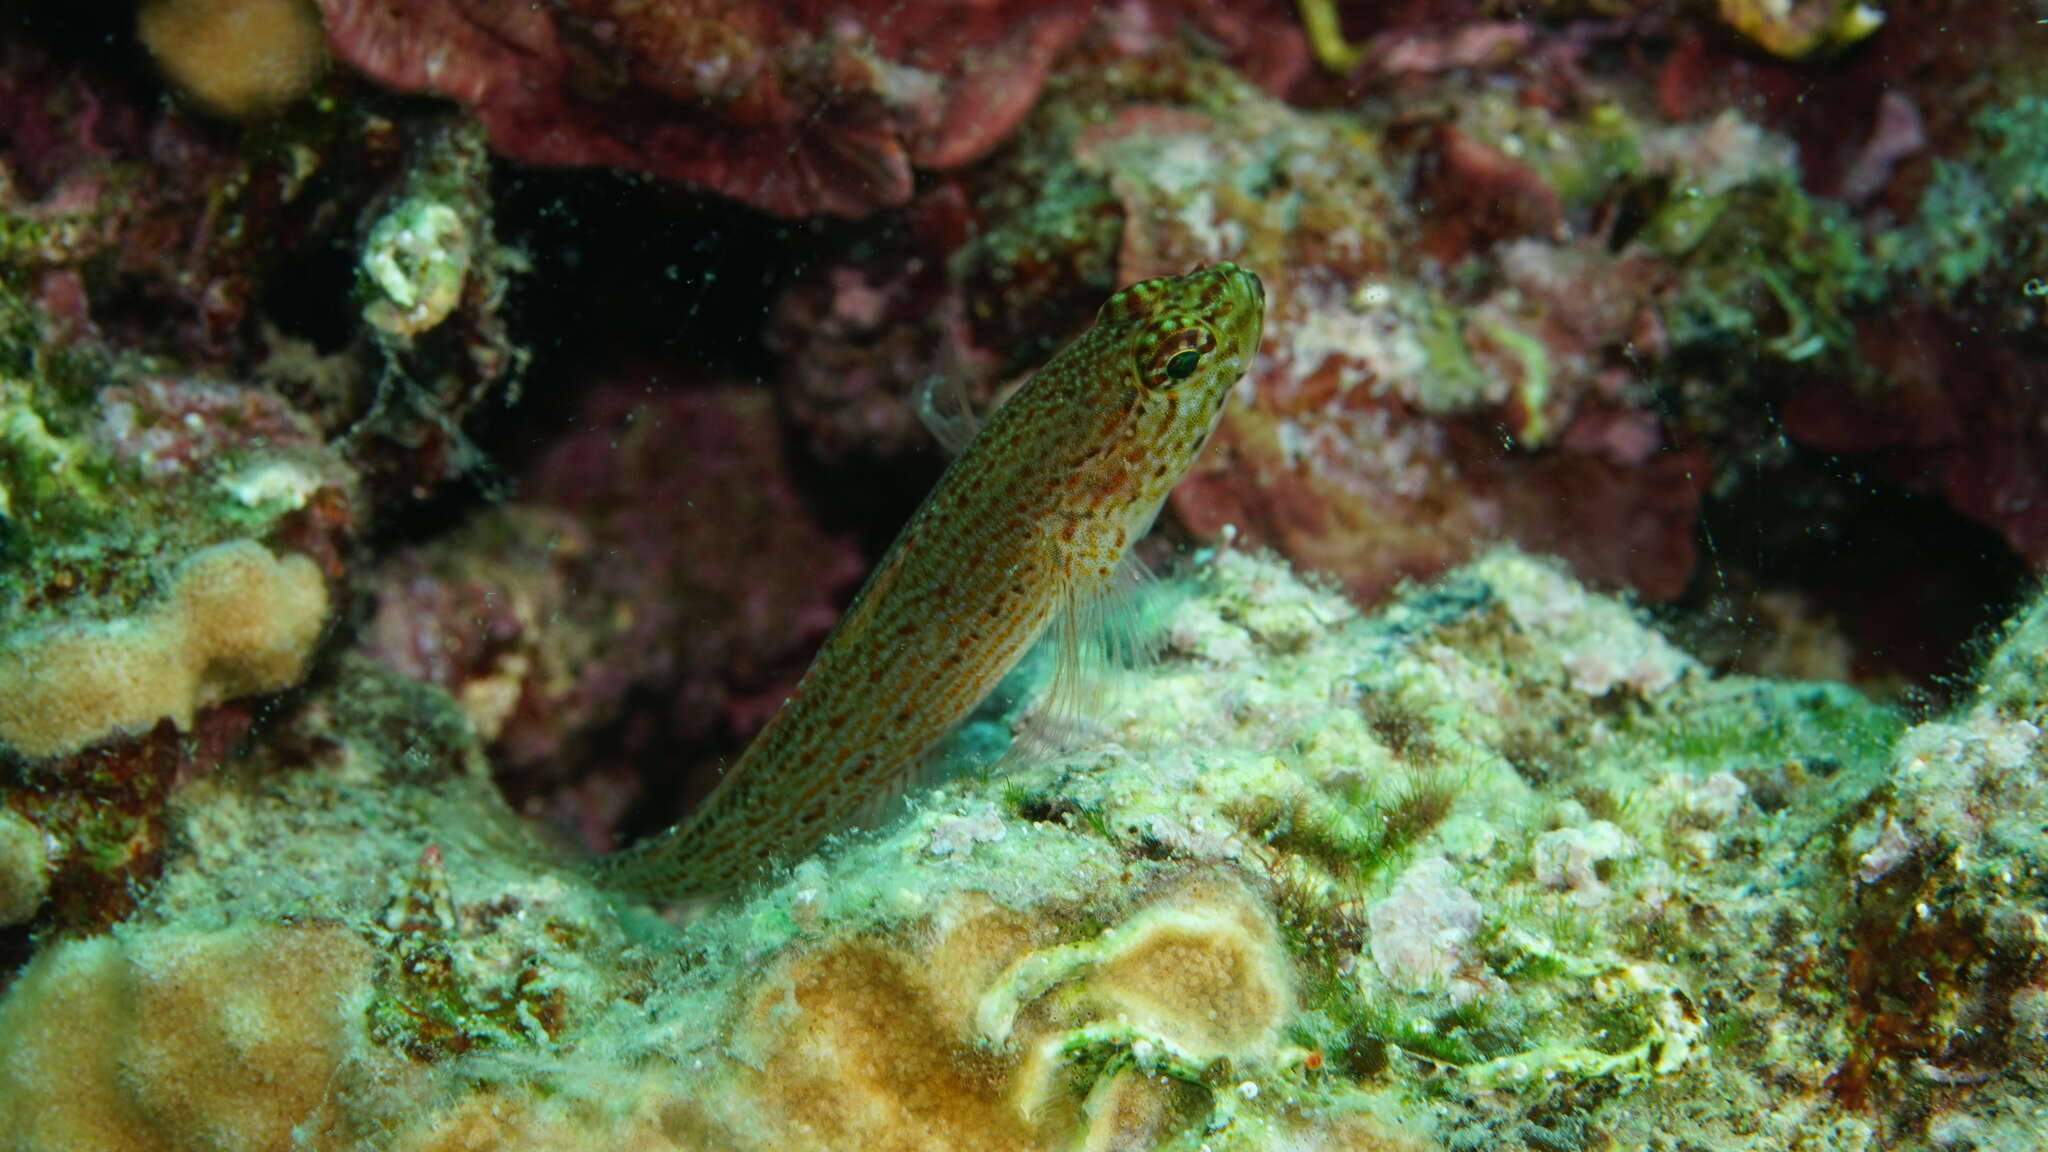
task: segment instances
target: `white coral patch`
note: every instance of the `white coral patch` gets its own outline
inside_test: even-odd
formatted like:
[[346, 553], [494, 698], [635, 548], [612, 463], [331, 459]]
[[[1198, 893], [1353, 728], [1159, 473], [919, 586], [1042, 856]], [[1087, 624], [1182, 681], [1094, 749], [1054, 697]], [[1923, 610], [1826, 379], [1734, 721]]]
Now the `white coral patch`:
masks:
[[1387, 897], [1373, 904], [1367, 913], [1372, 959], [1390, 984], [1407, 991], [1420, 992], [1447, 984], [1467, 962], [1466, 951], [1481, 923], [1479, 902], [1459, 885], [1456, 868], [1439, 855], [1418, 861], [1402, 874]]
[[1000, 842], [1007, 836], [1003, 821], [992, 805], [984, 805], [972, 813], [942, 815], [930, 829], [927, 850], [933, 855], [942, 857], [965, 854], [977, 844]]
[[1605, 896], [1607, 887], [1600, 874], [1599, 865], [1613, 861], [1632, 859], [1638, 854], [1639, 846], [1616, 825], [1605, 820], [1593, 822], [1582, 827], [1558, 829], [1539, 836], [1534, 845], [1534, 868], [1538, 881], [1548, 887], [1571, 890], [1583, 899], [1594, 900]]
[[232, 498], [245, 507], [255, 509], [295, 510], [304, 506], [312, 493], [320, 487], [319, 479], [302, 468], [282, 461], [269, 461], [241, 471], [220, 481], [221, 486]]

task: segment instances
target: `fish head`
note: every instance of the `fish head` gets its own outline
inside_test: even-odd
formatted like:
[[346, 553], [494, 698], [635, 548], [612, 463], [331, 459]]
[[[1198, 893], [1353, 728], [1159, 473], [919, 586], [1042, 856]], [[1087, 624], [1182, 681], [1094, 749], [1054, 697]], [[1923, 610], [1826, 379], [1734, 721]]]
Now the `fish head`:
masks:
[[1134, 451], [1143, 453], [1154, 472], [1161, 463], [1168, 469], [1158, 477], [1169, 489], [1195, 458], [1219, 421], [1225, 400], [1254, 361], [1262, 335], [1265, 291], [1257, 274], [1228, 262], [1200, 268], [1181, 276], [1161, 277], [1136, 283], [1112, 295], [1098, 314], [1096, 332], [1107, 345], [1103, 355], [1119, 369], [1105, 374], [1105, 382], [1119, 393], [1110, 403], [1124, 415], [1121, 439]]

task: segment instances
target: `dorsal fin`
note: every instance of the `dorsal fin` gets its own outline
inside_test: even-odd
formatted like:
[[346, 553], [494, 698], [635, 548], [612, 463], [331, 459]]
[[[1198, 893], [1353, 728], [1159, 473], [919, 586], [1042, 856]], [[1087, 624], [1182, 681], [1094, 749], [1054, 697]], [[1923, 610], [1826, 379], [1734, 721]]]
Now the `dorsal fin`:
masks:
[[914, 406], [918, 418], [951, 458], [961, 455], [979, 432], [983, 422], [973, 411], [961, 373], [955, 365], [946, 370], [930, 374], [919, 384]]

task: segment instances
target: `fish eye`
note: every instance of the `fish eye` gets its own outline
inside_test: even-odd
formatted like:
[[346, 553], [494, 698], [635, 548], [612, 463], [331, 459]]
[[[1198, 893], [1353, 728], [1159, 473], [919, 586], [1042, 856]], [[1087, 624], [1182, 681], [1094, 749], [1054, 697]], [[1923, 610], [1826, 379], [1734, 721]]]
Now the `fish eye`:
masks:
[[1170, 317], [1159, 321], [1154, 329], [1140, 335], [1136, 343], [1139, 376], [1145, 387], [1157, 390], [1172, 389], [1193, 378], [1199, 370], [1207, 354], [1218, 347], [1215, 335], [1206, 324], [1177, 317]]

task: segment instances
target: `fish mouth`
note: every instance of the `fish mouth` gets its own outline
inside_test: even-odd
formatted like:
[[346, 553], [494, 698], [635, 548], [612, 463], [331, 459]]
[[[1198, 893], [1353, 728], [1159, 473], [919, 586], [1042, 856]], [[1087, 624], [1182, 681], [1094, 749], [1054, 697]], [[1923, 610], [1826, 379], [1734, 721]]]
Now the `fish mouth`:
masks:
[[1267, 299], [1262, 280], [1255, 272], [1233, 262], [1225, 261], [1198, 269], [1192, 275], [1210, 275], [1223, 280], [1225, 291], [1251, 301], [1254, 305], [1262, 307]]
[[1235, 314], [1230, 321], [1242, 345], [1240, 372], [1248, 371], [1262, 337], [1264, 316], [1267, 298], [1263, 282], [1257, 274], [1231, 262], [1216, 266], [1227, 278], [1227, 291], [1240, 307], [1229, 310]]
[[1229, 266], [1235, 273], [1238, 283], [1258, 305], [1263, 306], [1266, 300], [1266, 294], [1261, 277], [1247, 269], [1233, 264]]

